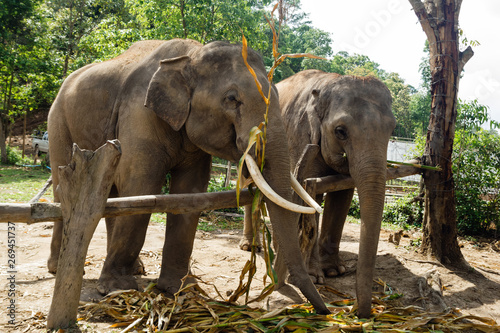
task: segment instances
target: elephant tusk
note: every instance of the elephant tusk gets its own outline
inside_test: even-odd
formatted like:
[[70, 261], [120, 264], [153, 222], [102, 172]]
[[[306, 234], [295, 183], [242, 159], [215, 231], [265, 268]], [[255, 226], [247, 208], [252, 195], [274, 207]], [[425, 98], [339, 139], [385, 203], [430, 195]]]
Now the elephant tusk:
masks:
[[307, 204], [315, 209], [319, 214], [323, 213], [323, 209], [322, 208], [306, 191], [300, 184], [292, 174], [290, 173], [292, 187], [295, 191]]
[[291, 202], [283, 198], [276, 193], [264, 179], [255, 161], [250, 155], [246, 155], [245, 159], [250, 175], [251, 173], [252, 178], [257, 186], [266, 197], [279, 206], [294, 212], [308, 214], [315, 214], [316, 212], [315, 208], [302, 206]]

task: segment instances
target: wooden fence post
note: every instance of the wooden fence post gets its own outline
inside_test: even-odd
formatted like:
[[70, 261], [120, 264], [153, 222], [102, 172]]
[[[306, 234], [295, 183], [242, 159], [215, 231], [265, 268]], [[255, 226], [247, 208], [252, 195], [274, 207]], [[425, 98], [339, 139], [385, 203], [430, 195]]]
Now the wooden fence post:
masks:
[[76, 322], [84, 269], [84, 264], [89, 244], [98, 223], [102, 216], [111, 187], [114, 173], [121, 154], [120, 143], [116, 139], [108, 142], [94, 152], [86, 150], [82, 150], [74, 143], [72, 160], [68, 166], [59, 167], [59, 173], [60, 183], [57, 190], [61, 199], [61, 206], [63, 218], [64, 228], [53, 297], [47, 320], [47, 328], [52, 329], [67, 327]]
[[231, 163], [229, 160], [227, 163], [226, 176], [225, 181], [225, 185], [224, 185], [227, 189], [230, 185], [231, 179], [231, 167], [232, 169]]

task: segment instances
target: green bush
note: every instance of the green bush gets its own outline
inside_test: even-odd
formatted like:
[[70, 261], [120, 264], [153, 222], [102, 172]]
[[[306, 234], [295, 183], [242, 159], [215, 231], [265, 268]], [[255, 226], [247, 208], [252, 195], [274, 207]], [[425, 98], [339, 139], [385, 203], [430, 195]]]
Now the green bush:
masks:
[[[423, 219], [423, 210], [418, 203], [416, 203], [414, 199], [418, 194], [418, 192], [412, 192], [406, 196], [398, 199], [395, 203], [386, 203], [384, 207], [383, 220], [385, 222], [407, 228], [411, 226], [421, 226]], [[360, 211], [360, 207], [358, 198], [354, 197], [351, 203], [348, 214], [350, 216], [357, 219], [361, 218]]]
[[225, 175], [221, 174], [217, 175], [212, 176], [209, 182], [207, 192], [217, 192], [234, 189], [234, 187], [230, 182], [228, 187], [225, 187]]
[[498, 191], [500, 187], [500, 138], [496, 132], [480, 129], [474, 132], [462, 130], [457, 131], [454, 143], [454, 160], [453, 169], [455, 185], [457, 208], [457, 225], [459, 233], [466, 235], [473, 235], [496, 236], [497, 231], [500, 227], [500, 197]]
[[[230, 182], [228, 187], [225, 187], [225, 175], [223, 174], [218, 174], [220, 175], [215, 175], [211, 177], [208, 187], [207, 192], [217, 192], [231, 190], [235, 188]], [[244, 214], [244, 210], [240, 207], [237, 207], [233, 208], [229, 208], [217, 210], [220, 211], [233, 213]]]
[[360, 208], [359, 201], [357, 197], [353, 197], [348, 213], [348, 215], [354, 218], [358, 219], [361, 217], [360, 212]]
[[423, 211], [421, 206], [416, 203], [414, 199], [418, 194], [418, 192], [412, 192], [404, 197], [400, 198], [394, 203], [387, 203], [384, 208], [383, 221], [389, 223], [397, 225], [404, 228], [407, 228], [411, 226], [419, 227], [422, 225], [423, 217]]
[[7, 165], [26, 164], [31, 164], [32, 162], [28, 157], [22, 158], [22, 151], [17, 148], [14, 148], [7, 145], [6, 147], [7, 155]]

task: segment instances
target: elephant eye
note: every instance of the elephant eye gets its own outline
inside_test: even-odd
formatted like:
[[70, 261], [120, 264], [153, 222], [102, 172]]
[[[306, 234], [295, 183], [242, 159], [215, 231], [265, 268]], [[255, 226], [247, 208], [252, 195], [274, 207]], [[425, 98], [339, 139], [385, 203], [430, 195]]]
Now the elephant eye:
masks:
[[336, 137], [340, 140], [346, 140], [348, 138], [348, 134], [346, 129], [342, 126], [339, 126], [335, 128], [335, 133]]
[[223, 103], [227, 109], [236, 109], [242, 104], [243, 104], [240, 100], [239, 102], [238, 96], [236, 92], [230, 92], [225, 95]]

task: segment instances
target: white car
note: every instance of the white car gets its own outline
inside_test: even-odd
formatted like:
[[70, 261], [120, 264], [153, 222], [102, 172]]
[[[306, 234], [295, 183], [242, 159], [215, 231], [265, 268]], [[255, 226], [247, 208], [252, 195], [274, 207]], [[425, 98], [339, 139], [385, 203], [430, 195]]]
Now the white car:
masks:
[[49, 148], [49, 144], [48, 133], [46, 130], [41, 137], [33, 136], [32, 145], [35, 151], [38, 155], [41, 155], [41, 153], [48, 153]]

